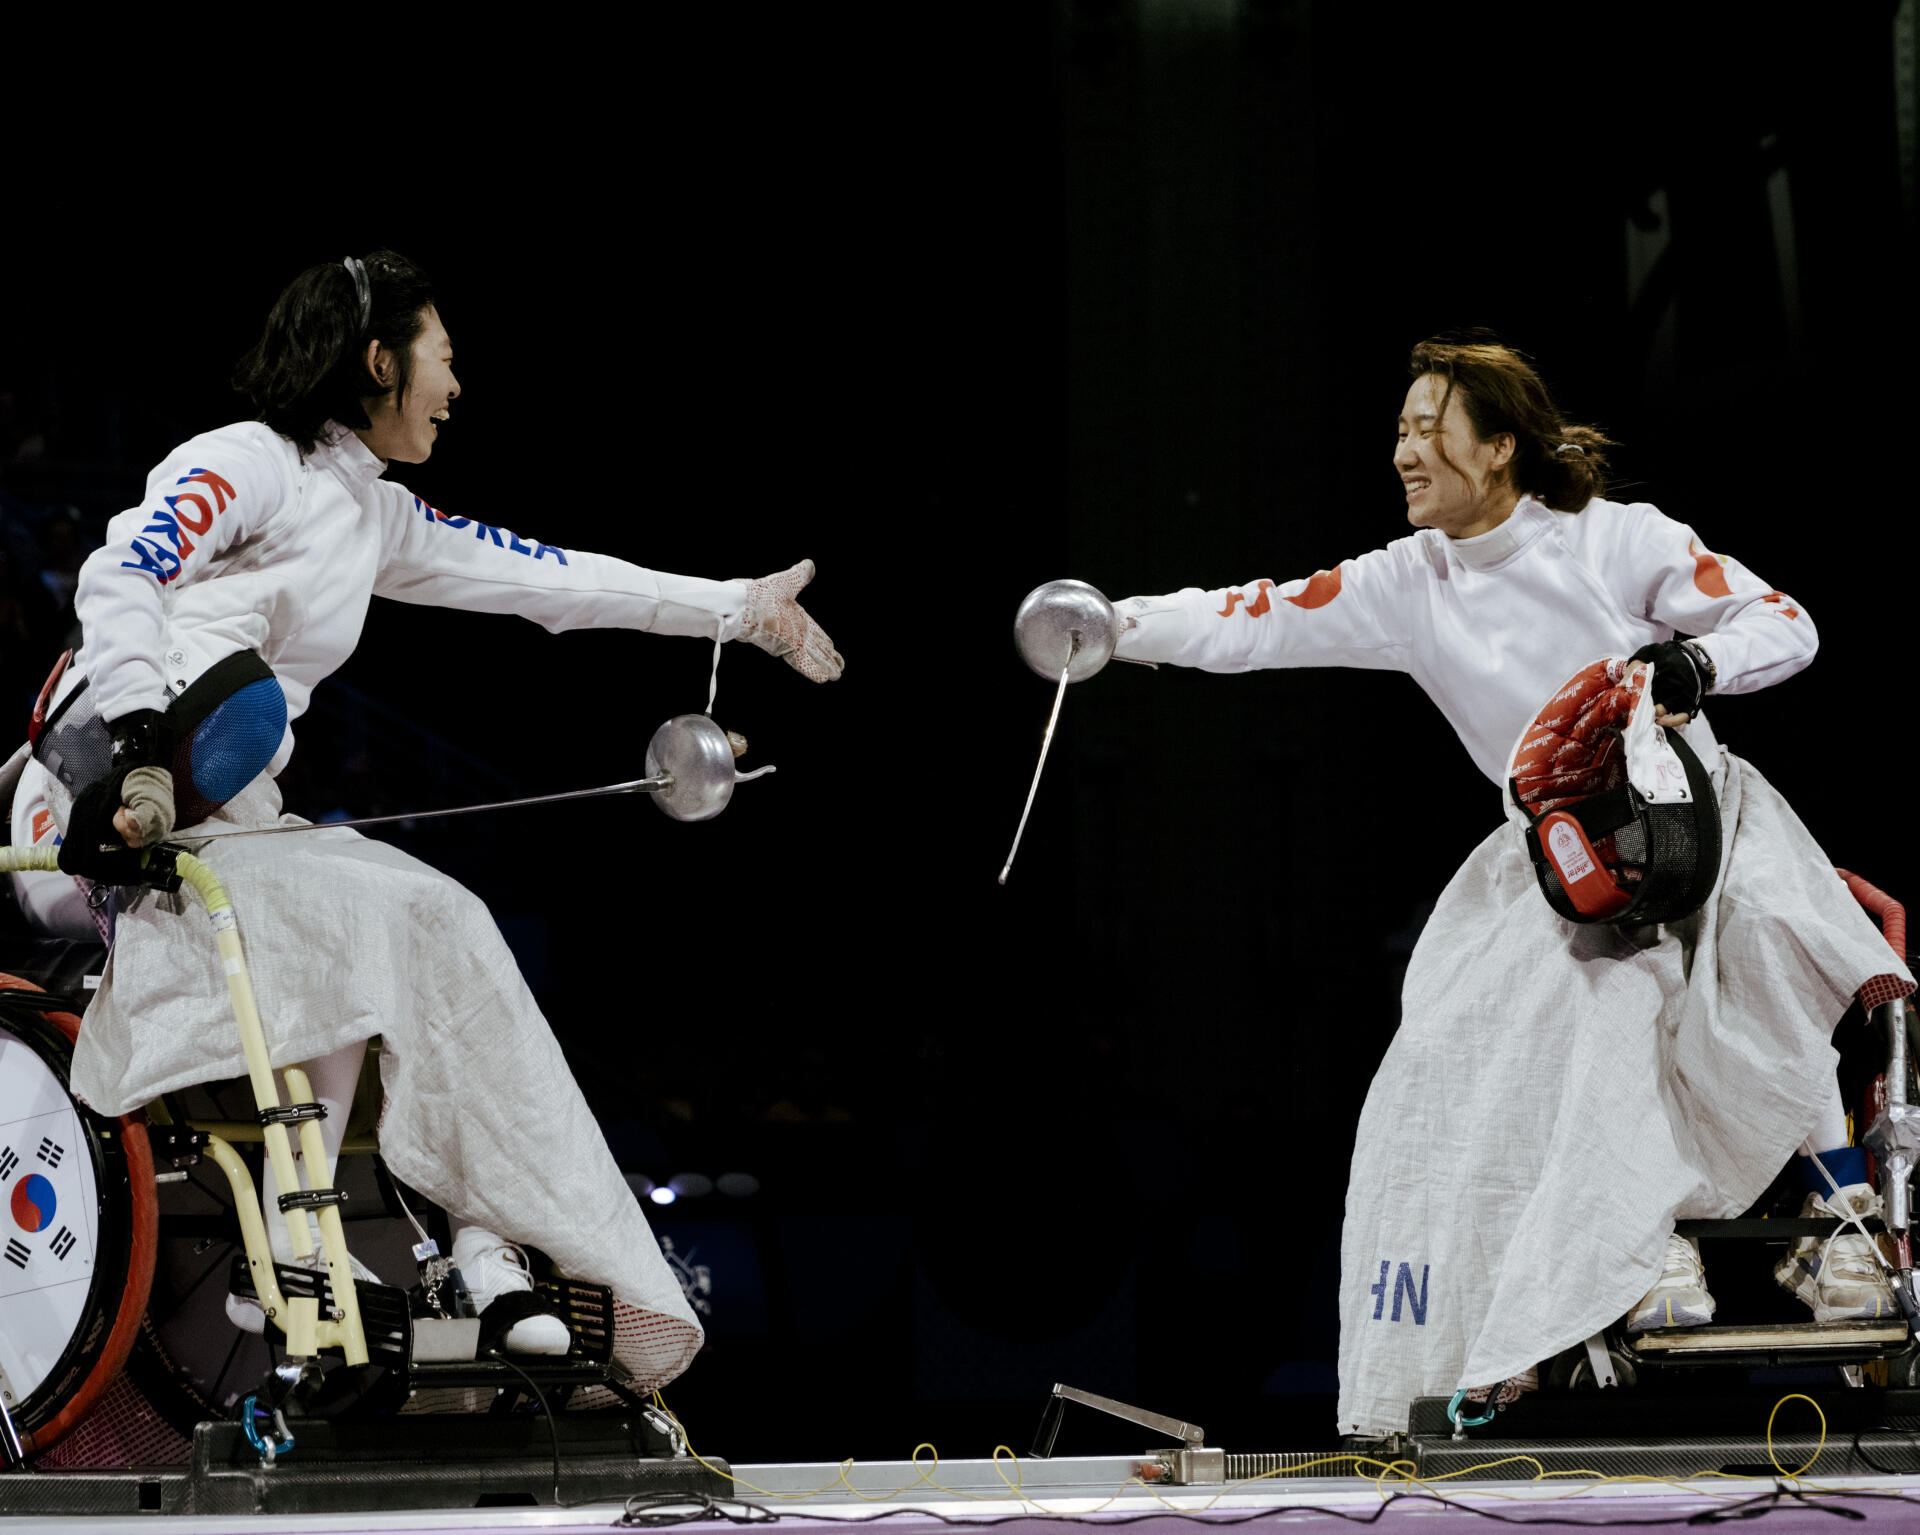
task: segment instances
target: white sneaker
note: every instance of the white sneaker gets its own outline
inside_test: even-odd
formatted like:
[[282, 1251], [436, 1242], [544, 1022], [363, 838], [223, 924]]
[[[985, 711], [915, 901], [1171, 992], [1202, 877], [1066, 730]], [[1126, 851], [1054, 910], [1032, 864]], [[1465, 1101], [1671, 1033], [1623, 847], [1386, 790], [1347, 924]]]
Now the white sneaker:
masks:
[[[254, 1334], [263, 1334], [266, 1320], [263, 1303], [256, 1297], [244, 1296], [229, 1292], [226, 1297], [225, 1308], [229, 1321], [242, 1330]], [[313, 1272], [323, 1271], [326, 1266], [323, 1252], [317, 1246], [306, 1260], [276, 1255], [275, 1262], [284, 1266], [303, 1268]], [[377, 1275], [350, 1252], [349, 1260], [356, 1283], [382, 1283]]]
[[[1873, 1251], [1870, 1237], [1848, 1224], [1836, 1234], [1825, 1239], [1800, 1237], [1774, 1268], [1776, 1281], [1812, 1308], [1816, 1322], [1877, 1319], [1899, 1314], [1884, 1269]], [[1871, 1184], [1848, 1185], [1826, 1196], [1809, 1193], [1803, 1203], [1802, 1218], [1855, 1215], [1863, 1219], [1881, 1214], [1882, 1200]]]
[[[482, 1317], [493, 1301], [508, 1293], [532, 1291], [532, 1280], [524, 1250], [500, 1237], [475, 1226], [464, 1226], [455, 1236], [451, 1258], [460, 1270], [478, 1312]], [[561, 1317], [549, 1313], [523, 1317], [505, 1333], [499, 1344], [507, 1352], [564, 1357], [569, 1352], [572, 1340], [570, 1331]]]
[[1670, 1327], [1699, 1326], [1711, 1321], [1717, 1305], [1706, 1287], [1702, 1262], [1696, 1241], [1673, 1233], [1667, 1237], [1663, 1270], [1659, 1280], [1627, 1314], [1626, 1329], [1631, 1333]]

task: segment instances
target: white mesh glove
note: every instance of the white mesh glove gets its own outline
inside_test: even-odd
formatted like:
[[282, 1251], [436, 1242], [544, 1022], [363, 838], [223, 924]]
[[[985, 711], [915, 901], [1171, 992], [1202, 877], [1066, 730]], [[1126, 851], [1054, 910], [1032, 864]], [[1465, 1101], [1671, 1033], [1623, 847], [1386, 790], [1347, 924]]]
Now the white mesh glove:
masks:
[[818, 683], [836, 680], [842, 675], [845, 663], [828, 636], [797, 601], [798, 593], [810, 583], [816, 571], [810, 558], [781, 573], [749, 581], [740, 637], [781, 658], [804, 676]]

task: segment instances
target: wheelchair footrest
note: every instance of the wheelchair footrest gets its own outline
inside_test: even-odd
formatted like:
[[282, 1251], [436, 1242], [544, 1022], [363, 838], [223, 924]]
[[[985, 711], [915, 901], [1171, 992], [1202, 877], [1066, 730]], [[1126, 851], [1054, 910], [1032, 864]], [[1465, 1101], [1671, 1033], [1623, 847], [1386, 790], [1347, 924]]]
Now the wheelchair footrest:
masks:
[[535, 1281], [535, 1293], [558, 1312], [573, 1335], [570, 1357], [602, 1363], [611, 1361], [613, 1352], [613, 1302], [610, 1288], [562, 1278], [549, 1277]]
[[[407, 1291], [388, 1285], [358, 1281], [354, 1285], [371, 1364], [404, 1369], [412, 1353], [412, 1325]], [[275, 1263], [275, 1275], [283, 1296], [289, 1300], [305, 1297], [317, 1298], [322, 1319], [330, 1316], [334, 1306], [332, 1290], [325, 1272]], [[257, 1299], [257, 1292], [244, 1252], [237, 1252], [231, 1262], [229, 1290], [237, 1296]]]
[[1641, 1356], [1704, 1356], [1787, 1351], [1817, 1353], [1864, 1350], [1877, 1355], [1908, 1340], [1907, 1322], [1897, 1317], [1867, 1321], [1737, 1324], [1658, 1329], [1634, 1335], [1629, 1343], [1634, 1354]]
[[510, 1365], [491, 1355], [468, 1361], [414, 1362], [410, 1372], [410, 1385], [416, 1390], [450, 1387], [523, 1388], [529, 1380], [546, 1391], [562, 1391], [620, 1384], [628, 1374], [611, 1361], [596, 1361], [584, 1358], [509, 1354]]
[[[567, 1356], [512, 1355], [515, 1361], [565, 1359], [613, 1366], [612, 1335], [612, 1294], [608, 1287], [550, 1277], [534, 1280], [533, 1296], [566, 1324], [572, 1338]], [[480, 1329], [477, 1319], [443, 1320], [422, 1309], [425, 1304], [416, 1286], [415, 1342], [414, 1359], [416, 1365], [469, 1362], [476, 1358]]]
[[[1835, 1217], [1756, 1218], [1680, 1220], [1675, 1223], [1675, 1235], [1712, 1240], [1751, 1240], [1785, 1242], [1807, 1237], [1823, 1240], [1838, 1233], [1844, 1225], [1852, 1225]], [[1878, 1233], [1886, 1229], [1879, 1217], [1866, 1217], [1863, 1223], [1868, 1231]]]

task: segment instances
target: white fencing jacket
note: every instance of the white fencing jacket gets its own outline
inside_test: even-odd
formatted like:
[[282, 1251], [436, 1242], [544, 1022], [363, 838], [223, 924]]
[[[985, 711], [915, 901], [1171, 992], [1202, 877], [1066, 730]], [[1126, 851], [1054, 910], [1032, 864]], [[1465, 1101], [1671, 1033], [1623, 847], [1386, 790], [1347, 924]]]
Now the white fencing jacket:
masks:
[[507, 529], [439, 511], [400, 485], [380, 479], [385, 465], [350, 432], [337, 426], [304, 461], [292, 443], [261, 423], [241, 423], [196, 436], [173, 452], [150, 476], [144, 501], [109, 522], [106, 543], [84, 563], [74, 601], [85, 639], [75, 664], [88, 678], [99, 714], [110, 721], [138, 709], [157, 709], [214, 663], [242, 648], [257, 649], [276, 674], [288, 699], [289, 730], [268, 771], [278, 774], [292, 752], [292, 722], [304, 712], [315, 686], [348, 659], [358, 641], [371, 597], [525, 616], [553, 631], [603, 626], [730, 640], [738, 635], [748, 583], [673, 576], [605, 556], [550, 545]]
[[[1728, 557], [1711, 553], [1689, 528], [1648, 505], [1591, 501], [1579, 514], [1554, 512], [1529, 495], [1497, 529], [1464, 540], [1427, 528], [1310, 578], [1127, 599], [1116, 606], [1125, 627], [1115, 652], [1125, 658], [1232, 672], [1274, 667], [1345, 666], [1408, 672], [1436, 703], [1485, 775], [1500, 784], [1517, 734], [1564, 681], [1585, 664], [1683, 634], [1697, 636], [1717, 669], [1716, 694], [1748, 693], [1794, 675], [1810, 662], [1817, 647], [1817, 630], [1803, 606]], [[1702, 716], [1686, 732], [1702, 758], [1715, 744]]]

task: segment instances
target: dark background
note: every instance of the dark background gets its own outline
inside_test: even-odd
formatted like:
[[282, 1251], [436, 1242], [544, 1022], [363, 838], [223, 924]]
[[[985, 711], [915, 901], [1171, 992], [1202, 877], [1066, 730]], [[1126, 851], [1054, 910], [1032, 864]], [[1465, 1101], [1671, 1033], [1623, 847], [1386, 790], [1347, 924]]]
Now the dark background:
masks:
[[[1900, 893], [1915, 850], [1906, 812], [1916, 419], [1912, 58], [1898, 87], [1892, 5], [1521, 11], [1242, 0], [1086, 3], [769, 17], [735, 7], [549, 36], [310, 41], [159, 87], [92, 76], [16, 113], [0, 303], [0, 702], [19, 722], [71, 623], [70, 572], [172, 444], [243, 414], [224, 383], [279, 288], [304, 265], [390, 244], [436, 275], [465, 393], [432, 461], [398, 476], [441, 508], [668, 570], [726, 577], [819, 562], [808, 603], [849, 659], [843, 682], [817, 689], [747, 646], [724, 656], [716, 716], [781, 769], [710, 825], [680, 826], [629, 800], [428, 825], [395, 835], [488, 897], [627, 1168], [642, 1180], [750, 1172], [758, 1194], [680, 1199], [655, 1225], [712, 1275], [711, 1348], [669, 1395], [703, 1449], [742, 1460], [1021, 1450], [1055, 1379], [1198, 1421], [1234, 1450], [1331, 1439], [1339, 1222], [1358, 1104], [1396, 1022], [1404, 959], [1448, 874], [1499, 819], [1498, 800], [1408, 678], [1333, 670], [1230, 677], [1115, 667], [1073, 692], [1012, 882], [996, 888], [1049, 701], [1008, 644], [1010, 615], [1030, 586], [1071, 573], [1115, 595], [1309, 574], [1404, 532], [1390, 440], [1410, 344], [1444, 326], [1488, 324], [1536, 356], [1569, 413], [1620, 438], [1618, 498], [1651, 500], [1807, 606], [1824, 644], [1810, 675], [1713, 708], [1717, 732], [1785, 791], [1834, 857]], [[709, 646], [377, 603], [357, 655], [316, 699], [285, 782], [290, 809], [364, 814], [632, 778], [653, 727], [704, 702]], [[1140, 1449], [1143, 1433], [1070, 1418], [1062, 1452]]]

